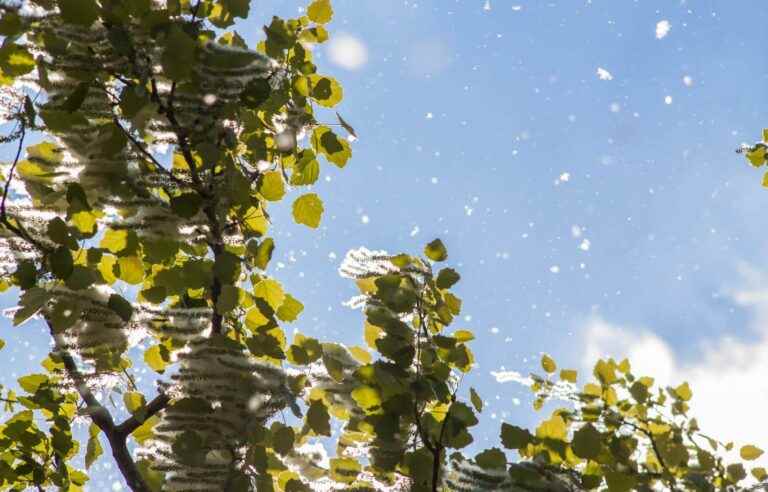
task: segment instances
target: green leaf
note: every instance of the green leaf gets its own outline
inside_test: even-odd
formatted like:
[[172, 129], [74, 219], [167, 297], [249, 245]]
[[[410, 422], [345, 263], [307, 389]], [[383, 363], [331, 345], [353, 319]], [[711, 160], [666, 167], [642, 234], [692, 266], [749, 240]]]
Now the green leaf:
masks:
[[1, 350], [5, 347], [6, 343], [4, 340], [0, 339], [0, 350]]
[[41, 374], [33, 374], [21, 377], [17, 380], [21, 388], [25, 390], [28, 394], [34, 394], [41, 385], [48, 382], [49, 379], [47, 375]]
[[231, 311], [237, 307], [239, 300], [239, 289], [232, 285], [223, 285], [216, 304], [216, 309], [218, 313], [223, 315]]
[[358, 137], [354, 129], [349, 123], [344, 120], [338, 112], [336, 112], [336, 115], [338, 120], [340, 124], [352, 137], [357, 138], [359, 138]]
[[331, 129], [325, 126], [319, 126], [313, 131], [312, 138], [312, 146], [317, 153], [325, 156], [328, 161], [334, 164], [339, 168], [343, 168], [351, 157], [351, 149], [349, 143], [344, 139], [339, 138]]
[[186, 33], [179, 26], [175, 25], [171, 27], [165, 40], [164, 50], [161, 58], [161, 62], [166, 76], [173, 80], [178, 81], [187, 78], [191, 73], [195, 62], [197, 43]]
[[480, 468], [491, 470], [506, 470], [507, 462], [504, 452], [497, 448], [491, 448], [480, 453], [475, 456], [475, 461]]
[[550, 374], [555, 372], [557, 368], [555, 361], [548, 355], [544, 354], [541, 359], [541, 366], [543, 370]]
[[283, 177], [281, 173], [277, 171], [271, 171], [266, 173], [262, 176], [259, 188], [259, 192], [267, 201], [278, 201], [282, 199], [286, 192]]
[[502, 423], [501, 428], [501, 441], [505, 448], [512, 449], [521, 449], [525, 447], [530, 443], [533, 442], [533, 437], [528, 430], [512, 425], [506, 423]]
[[474, 388], [470, 388], [470, 400], [473, 405], [478, 412], [482, 412], [483, 406], [483, 402], [481, 398]]
[[170, 201], [171, 209], [179, 216], [186, 219], [189, 219], [196, 216], [202, 204], [202, 199], [198, 193], [191, 192], [189, 193], [185, 193], [171, 198]]
[[108, 301], [108, 307], [114, 311], [124, 321], [130, 321], [133, 313], [133, 308], [130, 302], [121, 296], [117, 294], [111, 294]]
[[280, 283], [272, 279], [263, 279], [255, 285], [253, 291], [254, 296], [263, 299], [273, 310], [277, 310], [282, 304], [285, 298], [285, 293]]
[[241, 266], [241, 262], [240, 257], [227, 251], [224, 251], [216, 255], [213, 271], [214, 277], [224, 284], [235, 284], [240, 274]]
[[353, 483], [359, 474], [361, 473], [362, 467], [358, 461], [350, 458], [332, 458], [330, 461], [330, 476], [334, 481], [342, 483]]
[[58, 0], [58, 5], [61, 12], [61, 17], [65, 22], [85, 26], [90, 26], [99, 16], [99, 8], [95, 0]]
[[284, 322], [292, 322], [296, 320], [304, 308], [302, 303], [289, 294], [285, 294], [285, 298], [276, 313], [277, 317]]
[[245, 107], [253, 109], [257, 109], [270, 98], [271, 88], [267, 79], [258, 78], [248, 82], [245, 88], [241, 94], [241, 99]]
[[425, 255], [431, 260], [438, 262], [445, 261], [448, 256], [447, 250], [444, 245], [440, 239], [436, 239], [431, 242], [427, 244], [424, 250]]
[[438, 274], [436, 281], [438, 288], [445, 289], [449, 288], [456, 284], [460, 280], [460, 276], [454, 269], [450, 268], [446, 268], [441, 270]]
[[77, 111], [81, 107], [87, 96], [90, 88], [90, 82], [80, 82], [64, 102], [61, 107], [61, 109], [69, 112]]
[[311, 400], [306, 416], [306, 421], [310, 429], [318, 435], [330, 436], [331, 432], [330, 425], [330, 417], [327, 409], [321, 400]]
[[85, 458], [85, 463], [86, 469], [89, 469], [96, 460], [100, 457], [103, 452], [103, 449], [100, 442], [99, 437], [100, 430], [98, 426], [92, 423], [89, 427], [89, 436]]
[[319, 24], [324, 24], [331, 21], [333, 14], [333, 10], [331, 6], [330, 0], [314, 0], [307, 9], [307, 14], [310, 20]]
[[64, 280], [72, 273], [74, 265], [73, 258], [70, 251], [67, 247], [61, 246], [49, 254], [48, 260], [51, 272], [58, 278]]
[[[273, 238], [267, 238], [252, 249], [248, 250], [252, 252], [254, 259], [254, 266], [265, 271], [272, 257], [272, 255], [275, 247]], [[249, 241], [249, 246], [252, 244], [257, 244], [255, 240]]]
[[272, 447], [279, 455], [285, 455], [289, 453], [293, 450], [295, 439], [295, 432], [291, 427], [275, 422], [272, 428]]
[[609, 471], [605, 476], [609, 492], [627, 492], [633, 489], [637, 482], [637, 478], [634, 476], [626, 473]]
[[25, 47], [12, 43], [5, 43], [0, 49], [0, 85], [11, 85], [13, 78], [30, 73], [35, 67], [35, 62], [33, 57]]
[[21, 308], [14, 314], [13, 325], [17, 326], [22, 323], [35, 314], [46, 304], [51, 300], [52, 294], [43, 288], [33, 287], [24, 292], [20, 297], [19, 304]]
[[308, 193], [295, 200], [292, 208], [294, 220], [299, 224], [303, 224], [311, 228], [318, 228], [322, 215], [324, 211], [323, 202], [316, 193]]
[[753, 445], [746, 445], [740, 448], [740, 455], [742, 459], [750, 461], [755, 460], [762, 456], [764, 452], [763, 450]]
[[758, 145], [755, 149], [746, 153], [747, 158], [754, 167], [758, 167], [762, 166], [765, 162], [766, 158], [766, 147], [763, 145]]
[[602, 448], [602, 435], [592, 424], [588, 423], [574, 433], [572, 444], [573, 452], [578, 456], [585, 459], [593, 459], [598, 456]]

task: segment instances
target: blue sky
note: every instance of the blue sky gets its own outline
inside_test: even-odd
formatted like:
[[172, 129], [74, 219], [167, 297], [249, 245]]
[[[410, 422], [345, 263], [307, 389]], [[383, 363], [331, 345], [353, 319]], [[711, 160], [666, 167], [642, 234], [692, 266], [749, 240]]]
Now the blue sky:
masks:
[[[540, 353], [548, 352], [565, 365], [581, 368], [588, 350], [626, 352], [651, 340], [648, 367], [663, 353], [683, 374], [695, 379], [723, 362], [715, 357], [727, 337], [733, 361], [764, 341], [761, 266], [768, 244], [761, 210], [768, 205], [768, 191], [760, 187], [761, 174], [733, 152], [741, 142], [757, 140], [766, 121], [762, 109], [766, 103], [765, 32], [768, 12], [761, 1], [626, 1], [439, 0], [411, 1], [335, 0], [331, 35], [344, 34], [363, 43], [368, 60], [352, 70], [332, 62], [325, 47], [316, 50], [322, 72], [338, 77], [346, 93], [339, 111], [359, 132], [352, 160], [343, 171], [325, 165], [317, 191], [325, 201], [326, 213], [319, 233], [291, 223], [286, 205], [276, 212], [276, 250], [272, 273], [308, 307], [295, 328], [316, 337], [362, 343], [362, 315], [340, 306], [356, 289], [335, 271], [347, 249], [363, 246], [395, 252], [419, 252], [425, 243], [439, 236], [449, 248], [449, 263], [463, 274], [458, 289], [464, 300], [464, 317], [456, 326], [475, 329], [478, 367], [464, 385], [476, 387], [487, 403], [479, 445], [496, 444], [499, 420], [531, 424], [536, 420], [524, 387], [499, 383], [489, 372], [504, 369], [525, 373], [537, 370]], [[11, 383], [14, 373], [35, 365], [44, 355], [48, 345], [41, 326], [13, 327], [1, 320], [0, 336], [9, 342], [0, 361], [0, 382]], [[272, 15], [295, 16], [303, 1], [254, 0], [251, 19], [237, 27], [250, 43], [260, 39], [260, 28]], [[598, 325], [615, 340], [590, 339]], [[657, 23], [667, 21], [671, 29], [659, 40]]]

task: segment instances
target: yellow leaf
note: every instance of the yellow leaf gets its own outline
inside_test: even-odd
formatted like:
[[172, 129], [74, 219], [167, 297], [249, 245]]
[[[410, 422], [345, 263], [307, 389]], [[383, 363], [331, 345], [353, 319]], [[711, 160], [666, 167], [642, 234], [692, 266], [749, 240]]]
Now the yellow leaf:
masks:
[[120, 271], [120, 279], [125, 282], [131, 284], [137, 284], [141, 283], [144, 277], [143, 264], [142, 260], [136, 256], [130, 256], [126, 257], [121, 257], [118, 259], [118, 263]]
[[112, 253], [118, 253], [127, 247], [128, 230], [117, 230], [107, 229], [100, 243], [100, 247], [108, 250]]
[[548, 355], [544, 354], [541, 359], [541, 366], [543, 370], [550, 374], [555, 372], [557, 366], [554, 360]]
[[764, 452], [763, 450], [753, 445], [746, 445], [740, 448], [740, 455], [742, 459], [750, 461], [755, 460], [762, 456]]
[[353, 346], [348, 348], [351, 354], [355, 359], [363, 364], [367, 364], [371, 363], [372, 359], [371, 355], [368, 351], [361, 347]]

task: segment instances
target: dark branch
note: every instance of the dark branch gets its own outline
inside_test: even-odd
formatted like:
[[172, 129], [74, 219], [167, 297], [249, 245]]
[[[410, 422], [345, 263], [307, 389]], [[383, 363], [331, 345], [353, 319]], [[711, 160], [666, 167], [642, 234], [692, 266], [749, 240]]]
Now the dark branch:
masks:
[[[87, 386], [85, 378], [78, 368], [74, 358], [65, 350], [60, 350], [56, 353], [60, 358], [68, 375], [73, 381], [76, 389], [80, 396], [86, 404], [86, 412], [93, 422], [106, 436], [111, 448], [113, 457], [129, 488], [134, 492], [152, 492], [141, 475], [127, 447], [127, 434], [120, 433], [108, 409], [100, 403]], [[51, 335], [55, 337], [55, 333], [49, 321], [48, 324]]]
[[170, 400], [170, 399], [165, 393], [160, 393], [151, 401], [147, 404], [144, 410], [143, 420], [139, 420], [135, 415], [130, 417], [120, 424], [115, 427], [115, 432], [126, 437], [136, 430], [147, 419], [166, 408]]

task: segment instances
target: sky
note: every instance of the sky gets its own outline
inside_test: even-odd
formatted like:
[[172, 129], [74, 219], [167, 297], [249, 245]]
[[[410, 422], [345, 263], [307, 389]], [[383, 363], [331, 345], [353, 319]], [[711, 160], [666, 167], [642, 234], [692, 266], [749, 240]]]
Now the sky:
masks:
[[[346, 169], [323, 166], [316, 192], [324, 199], [326, 211], [321, 228], [314, 232], [291, 222], [288, 203], [275, 209], [276, 250], [271, 272], [307, 309], [294, 328], [318, 338], [362, 345], [362, 314], [341, 306], [357, 289], [336, 271], [346, 251], [359, 247], [417, 253], [436, 236], [449, 248], [449, 264], [463, 275], [456, 289], [465, 304], [456, 328], [474, 329], [477, 367], [462, 385], [476, 388], [487, 404], [474, 451], [497, 444], [500, 421], [530, 426], [546, 416], [532, 411], [529, 390], [513, 382], [499, 382], [508, 371], [539, 372], [540, 355], [548, 352], [562, 366], [586, 371], [599, 355], [628, 356], [638, 371], [674, 385], [688, 379], [694, 391], [693, 407], [704, 429], [724, 439], [768, 445], [768, 430], [752, 428], [768, 403], [768, 270], [763, 264], [768, 246], [761, 210], [768, 205], [768, 191], [761, 187], [762, 174], [733, 151], [743, 142], [756, 141], [767, 122], [762, 110], [767, 99], [765, 58], [767, 10], [759, 0], [709, 1], [517, 0], [333, 0], [332, 43], [315, 49], [321, 72], [338, 78], [346, 94], [338, 110], [360, 135]], [[7, 384], [44, 358], [48, 344], [43, 328], [33, 323], [14, 329], [3, 319], [0, 334], [9, 344], [0, 355], [0, 383]], [[304, 3], [291, 0], [253, 0], [251, 18], [236, 27], [250, 44], [262, 38], [260, 27], [274, 15], [296, 16]], [[91, 490], [121, 490], [116, 474], [102, 462]], [[13, 305], [8, 295], [0, 297], [0, 307]]]

